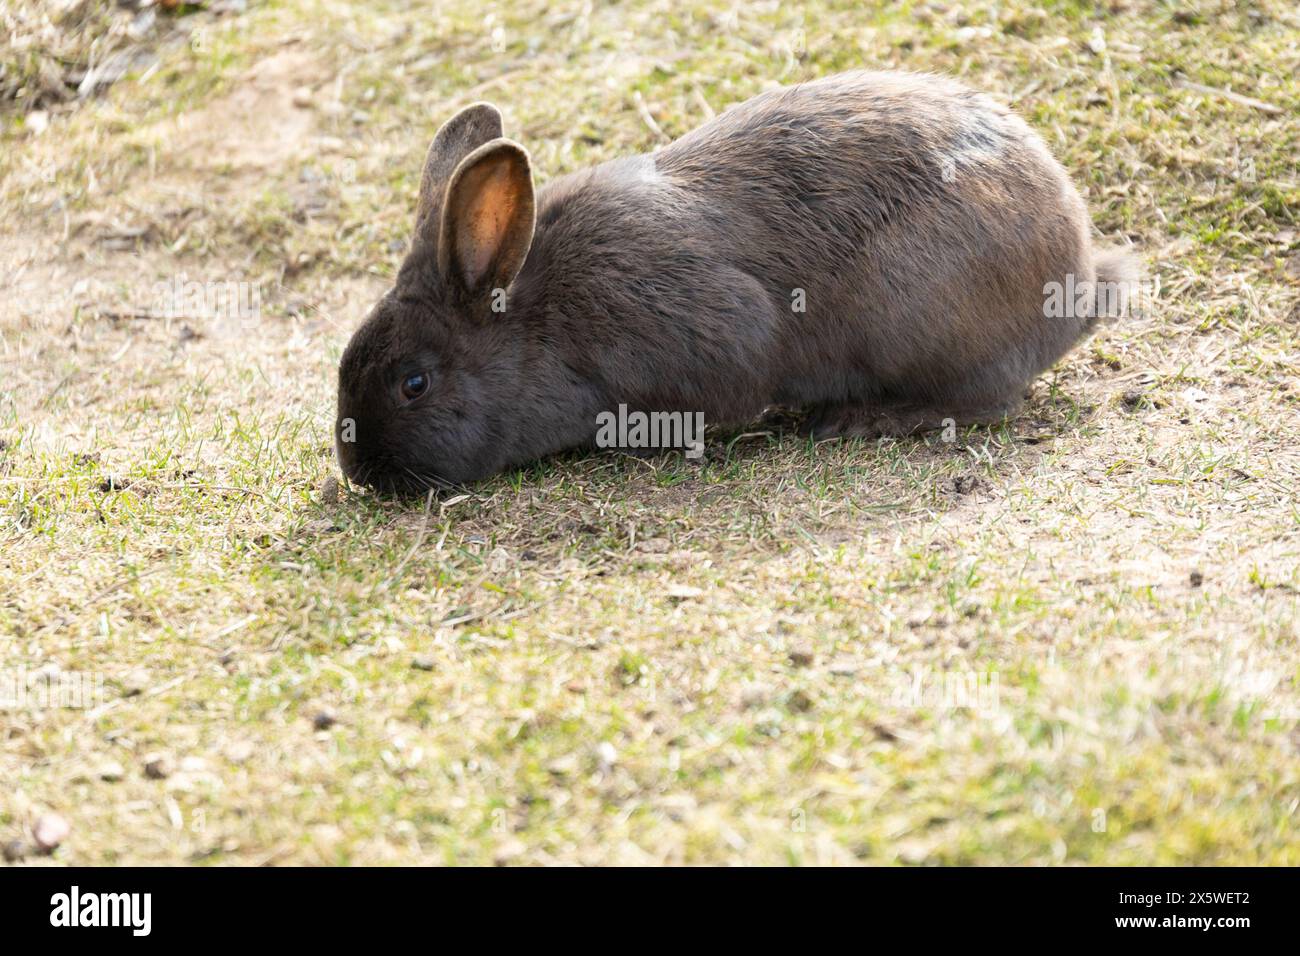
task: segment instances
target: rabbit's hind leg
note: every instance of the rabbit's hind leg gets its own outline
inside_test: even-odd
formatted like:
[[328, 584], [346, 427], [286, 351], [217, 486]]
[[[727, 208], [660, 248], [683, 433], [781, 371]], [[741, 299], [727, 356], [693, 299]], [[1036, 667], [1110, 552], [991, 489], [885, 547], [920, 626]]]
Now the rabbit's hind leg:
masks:
[[856, 437], [863, 438], [904, 437], [934, 430], [998, 422], [1016, 413], [1023, 403], [1018, 398], [979, 407], [950, 408], [912, 403], [840, 403], [820, 405], [812, 409], [803, 426], [803, 431], [816, 441]]

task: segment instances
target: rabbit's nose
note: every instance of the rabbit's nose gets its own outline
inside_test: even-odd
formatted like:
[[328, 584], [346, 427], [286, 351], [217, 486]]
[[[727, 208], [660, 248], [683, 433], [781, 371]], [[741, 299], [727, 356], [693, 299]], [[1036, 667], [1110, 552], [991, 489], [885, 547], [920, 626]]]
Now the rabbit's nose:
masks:
[[335, 434], [335, 443], [336, 459], [341, 470], [351, 479], [355, 480], [362, 458], [356, 439], [355, 430], [355, 424], [351, 418], [340, 418], [336, 425]]
[[370, 487], [378, 490], [389, 481], [386, 470], [379, 461], [358, 455], [353, 451], [346, 451], [341, 444], [338, 448], [337, 455], [341, 471], [353, 485]]

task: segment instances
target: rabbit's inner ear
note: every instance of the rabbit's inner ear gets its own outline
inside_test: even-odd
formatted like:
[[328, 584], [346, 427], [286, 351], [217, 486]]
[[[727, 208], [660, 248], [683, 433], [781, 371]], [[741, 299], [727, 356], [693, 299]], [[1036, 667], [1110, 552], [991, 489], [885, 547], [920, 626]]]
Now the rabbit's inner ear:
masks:
[[430, 215], [437, 212], [449, 180], [460, 162], [474, 150], [486, 143], [503, 136], [502, 116], [496, 107], [488, 103], [479, 102], [462, 109], [439, 129], [428, 151], [421, 177], [416, 215], [416, 229], [421, 232], [431, 221], [436, 232], [437, 218]]
[[501, 138], [476, 150], [459, 165], [450, 182], [443, 207], [438, 253], [441, 276], [474, 297], [499, 289], [507, 288], [524, 263], [532, 241], [535, 223], [535, 206], [530, 161], [522, 146]]

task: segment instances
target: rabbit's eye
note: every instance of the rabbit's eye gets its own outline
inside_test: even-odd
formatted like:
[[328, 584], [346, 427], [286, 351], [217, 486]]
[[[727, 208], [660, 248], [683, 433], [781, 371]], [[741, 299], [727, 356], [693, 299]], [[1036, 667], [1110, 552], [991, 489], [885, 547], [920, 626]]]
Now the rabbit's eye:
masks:
[[402, 383], [401, 390], [404, 397], [408, 400], [414, 400], [427, 391], [429, 380], [428, 376], [423, 373], [416, 373], [406, 377]]

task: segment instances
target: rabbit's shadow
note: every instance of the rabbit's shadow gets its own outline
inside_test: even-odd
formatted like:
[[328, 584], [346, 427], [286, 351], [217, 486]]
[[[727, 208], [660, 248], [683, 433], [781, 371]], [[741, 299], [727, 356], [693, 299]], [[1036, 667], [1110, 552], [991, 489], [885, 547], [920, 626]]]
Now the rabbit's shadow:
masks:
[[348, 489], [333, 508], [324, 506], [311, 528], [335, 534], [348, 528], [366, 530], [355, 542], [386, 538], [395, 529], [436, 529], [439, 541], [456, 559], [475, 564], [499, 549], [528, 561], [566, 557], [596, 563], [618, 554], [634, 556], [647, 548], [691, 548], [722, 554], [733, 548], [779, 549], [792, 541], [823, 538], [832, 544], [876, 522], [922, 520], [940, 510], [980, 503], [1008, 472], [1032, 469], [1062, 436], [1090, 418], [1097, 409], [1053, 392], [1030, 401], [1017, 416], [996, 424], [898, 438], [813, 441], [802, 432], [802, 415], [781, 409], [746, 427], [710, 430], [700, 456], [690, 459], [680, 450], [576, 450], [543, 459], [477, 484], [406, 497], [385, 497]]

